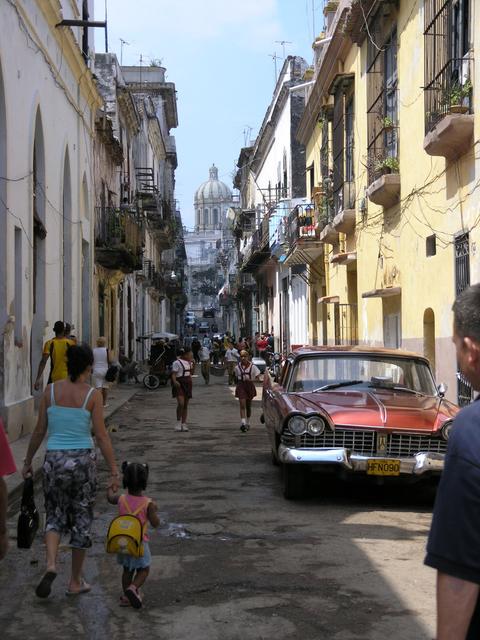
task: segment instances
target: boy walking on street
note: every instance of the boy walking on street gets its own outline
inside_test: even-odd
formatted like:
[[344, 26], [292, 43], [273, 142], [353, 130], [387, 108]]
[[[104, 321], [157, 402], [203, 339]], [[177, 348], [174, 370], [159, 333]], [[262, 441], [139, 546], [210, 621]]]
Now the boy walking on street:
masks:
[[234, 372], [235, 368], [240, 356], [238, 350], [234, 346], [233, 342], [231, 340], [228, 344], [226, 351], [224, 359], [227, 367], [228, 377], [228, 381], [229, 387], [235, 383], [235, 376]]
[[36, 380], [34, 386], [35, 390], [39, 390], [41, 386], [43, 372], [49, 359], [51, 360], [51, 370], [49, 382], [55, 382], [68, 378], [67, 363], [67, 351], [68, 347], [74, 345], [75, 341], [70, 339], [65, 336], [65, 325], [62, 320], [54, 323], [54, 328], [55, 337], [45, 342], [43, 349], [42, 358], [39, 364]]
[[201, 365], [201, 373], [206, 385], [210, 384], [209, 383], [210, 373], [210, 351], [207, 346], [203, 345], [200, 349], [199, 353], [199, 357]]

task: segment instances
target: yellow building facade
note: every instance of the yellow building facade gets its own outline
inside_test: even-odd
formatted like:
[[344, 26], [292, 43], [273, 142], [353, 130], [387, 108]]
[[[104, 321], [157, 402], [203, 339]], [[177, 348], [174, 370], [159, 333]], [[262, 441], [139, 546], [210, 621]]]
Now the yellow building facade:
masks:
[[455, 351], [452, 342], [452, 304], [457, 293], [480, 279], [478, 252], [480, 214], [478, 165], [477, 75], [474, 63], [474, 45], [479, 42], [478, 9], [472, 0], [402, 0], [398, 1], [346, 0], [326, 4], [327, 31], [314, 43], [316, 59], [314, 80], [297, 136], [306, 147], [307, 187], [315, 209], [317, 240], [323, 244], [323, 253], [311, 264], [310, 311], [310, 337], [319, 344], [354, 343], [399, 347], [427, 355], [439, 381], [447, 383], [450, 399], [468, 402], [472, 390], [456, 377]]

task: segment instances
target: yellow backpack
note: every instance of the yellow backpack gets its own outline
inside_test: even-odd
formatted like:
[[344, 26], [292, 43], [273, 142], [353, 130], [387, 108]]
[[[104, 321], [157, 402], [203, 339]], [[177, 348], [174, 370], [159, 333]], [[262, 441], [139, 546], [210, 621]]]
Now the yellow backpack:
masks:
[[[149, 501], [147, 498], [147, 503], [142, 503], [140, 507], [133, 512], [115, 517], [111, 522], [107, 533], [106, 546], [107, 553], [117, 553], [129, 555], [137, 558], [143, 556], [144, 552], [143, 541], [144, 529], [138, 515], [145, 507]], [[126, 500], [124, 500], [124, 504], [128, 507]], [[119, 501], [124, 497], [121, 495]]]

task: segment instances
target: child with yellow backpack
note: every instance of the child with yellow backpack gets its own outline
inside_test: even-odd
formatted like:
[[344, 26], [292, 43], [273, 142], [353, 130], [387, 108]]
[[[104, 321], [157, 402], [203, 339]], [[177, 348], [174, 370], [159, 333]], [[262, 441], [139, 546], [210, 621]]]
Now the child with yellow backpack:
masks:
[[153, 527], [158, 527], [160, 523], [157, 505], [152, 499], [142, 495], [147, 486], [148, 474], [148, 464], [124, 462], [122, 466], [123, 480], [123, 487], [127, 489], [127, 493], [118, 495], [109, 489], [106, 497], [110, 503], [118, 505], [119, 515], [111, 521], [107, 537], [107, 552], [117, 553], [118, 562], [123, 568], [122, 581], [123, 593], [120, 599], [120, 606], [131, 606], [137, 609], [142, 608], [142, 597], [140, 590], [148, 577], [151, 560], [151, 555], [148, 542], [149, 538], [147, 530], [149, 522]]

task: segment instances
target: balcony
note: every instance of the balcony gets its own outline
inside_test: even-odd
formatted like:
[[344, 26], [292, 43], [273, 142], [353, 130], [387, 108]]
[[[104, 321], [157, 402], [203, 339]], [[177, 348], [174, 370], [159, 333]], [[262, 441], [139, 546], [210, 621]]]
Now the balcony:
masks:
[[141, 255], [142, 257], [143, 229], [142, 222], [135, 213], [110, 207], [95, 207], [95, 262], [105, 268], [129, 273], [142, 268]]
[[332, 221], [331, 225], [334, 231], [349, 234], [354, 231], [356, 223], [355, 200], [355, 186], [353, 182], [345, 182], [335, 194], [334, 198], [335, 216]]
[[334, 245], [338, 243], [339, 239], [339, 233], [333, 226], [333, 221], [324, 226], [323, 230], [320, 232], [320, 236], [319, 238], [321, 243], [325, 243]]
[[426, 153], [432, 156], [440, 156], [445, 158], [450, 161], [454, 160], [465, 154], [472, 146], [472, 142], [474, 127], [474, 116], [469, 114], [455, 113], [447, 113], [426, 135], [423, 146]]
[[313, 204], [297, 205], [291, 212], [288, 218], [286, 234], [289, 250], [284, 263], [289, 265], [302, 264], [309, 264], [318, 258], [323, 253], [323, 247], [319, 239], [318, 220], [318, 213], [315, 209]]
[[370, 201], [387, 209], [393, 206], [399, 201], [400, 193], [400, 173], [385, 173], [371, 183], [367, 189], [366, 194]]
[[256, 281], [251, 273], [240, 273], [238, 281], [238, 288], [250, 291], [256, 290], [257, 285]]
[[242, 266], [242, 271], [252, 273], [270, 256], [269, 239], [269, 216], [267, 213], [259, 226], [251, 236], [250, 242], [247, 246], [243, 257]]

